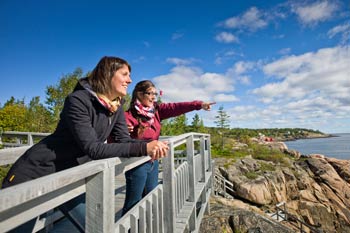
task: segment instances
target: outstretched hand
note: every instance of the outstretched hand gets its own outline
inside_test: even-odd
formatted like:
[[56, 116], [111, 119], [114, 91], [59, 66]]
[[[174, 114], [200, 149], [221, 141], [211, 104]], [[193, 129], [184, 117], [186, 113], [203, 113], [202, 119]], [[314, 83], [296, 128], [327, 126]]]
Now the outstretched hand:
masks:
[[202, 109], [208, 111], [212, 110], [211, 109], [211, 105], [213, 105], [217, 103], [215, 102], [203, 102], [202, 105]]

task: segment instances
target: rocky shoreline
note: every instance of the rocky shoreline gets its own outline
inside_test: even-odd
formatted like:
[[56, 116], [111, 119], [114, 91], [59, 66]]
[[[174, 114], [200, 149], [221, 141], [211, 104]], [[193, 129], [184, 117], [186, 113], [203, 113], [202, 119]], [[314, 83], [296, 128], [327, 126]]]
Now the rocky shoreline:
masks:
[[[266, 213], [271, 213], [275, 211], [277, 204], [284, 202], [289, 213], [294, 217], [303, 221], [311, 226], [319, 226], [320, 232], [350, 232], [350, 160], [344, 160], [327, 157], [323, 155], [312, 155], [302, 156], [296, 151], [289, 151], [286, 145], [282, 142], [259, 142], [271, 148], [282, 150], [286, 155], [286, 162], [282, 164], [269, 161], [255, 159], [248, 155], [243, 158], [232, 160], [221, 158], [215, 159], [215, 170], [233, 184], [233, 190], [229, 193], [233, 198], [233, 200], [225, 199], [226, 204], [232, 201], [230, 214], [226, 215], [220, 214], [224, 219], [219, 220], [223, 229], [231, 229], [232, 232], [248, 232], [250, 228], [241, 222], [245, 226], [245, 230], [231, 227], [236, 226], [232, 221], [237, 217], [234, 213], [233, 209], [243, 209], [247, 211], [252, 211], [262, 216], [262, 218], [270, 218]], [[261, 228], [259, 232], [284, 232], [277, 229], [270, 231], [273, 224], [265, 229]], [[280, 223], [293, 230], [297, 230], [287, 220]], [[213, 224], [206, 221], [211, 221], [209, 217], [204, 219], [203, 226]], [[222, 201], [215, 200], [213, 206], [220, 206]], [[312, 232], [307, 227], [304, 232]], [[252, 219], [244, 221], [250, 221], [254, 222], [255, 220]], [[254, 223], [250, 226], [254, 228]], [[203, 228], [203, 232], [208, 232]], [[216, 231], [211, 230], [211, 232], [220, 232]], [[212, 212], [215, 216], [219, 216]]]
[[285, 137], [281, 138], [276, 138], [276, 141], [282, 141], [280, 142], [289, 141], [293, 141], [303, 139], [312, 139], [323, 138], [338, 137], [337, 135], [331, 134], [309, 134], [311, 135], [302, 136], [298, 135], [300, 136]]

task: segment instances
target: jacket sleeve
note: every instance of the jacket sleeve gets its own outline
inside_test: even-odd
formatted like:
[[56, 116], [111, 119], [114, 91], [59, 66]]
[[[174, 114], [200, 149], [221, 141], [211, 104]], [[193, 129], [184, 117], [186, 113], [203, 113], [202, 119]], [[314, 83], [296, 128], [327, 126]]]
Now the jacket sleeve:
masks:
[[202, 107], [202, 101], [193, 101], [192, 102], [188, 102], [168, 103], [163, 103], [159, 104], [158, 108], [160, 119], [161, 120], [163, 120], [171, 117], [175, 117], [185, 113], [190, 112], [194, 110], [200, 110]]
[[142, 156], [147, 155], [147, 144], [150, 140], [144, 140], [132, 139], [130, 136], [127, 126], [126, 122], [126, 118], [123, 110], [122, 107], [119, 108], [116, 114], [116, 120], [114, 124], [111, 136], [113, 140], [114, 144], [119, 144], [128, 143], [129, 145], [129, 150], [128, 154], [130, 154], [126, 157], [133, 156]]
[[65, 113], [60, 116], [64, 116], [64, 120], [67, 124], [79, 148], [92, 159], [100, 159], [114, 157], [120, 157], [141, 156], [147, 154], [146, 146], [147, 142], [143, 141], [136, 141], [131, 139], [128, 135], [122, 108], [118, 109], [115, 124], [112, 131], [114, 136], [118, 138], [118, 142], [107, 144], [103, 141], [99, 140], [95, 130], [92, 125], [92, 121], [91, 117], [94, 110], [90, 99], [80, 98], [74, 95], [72, 95], [67, 97], [64, 109]]

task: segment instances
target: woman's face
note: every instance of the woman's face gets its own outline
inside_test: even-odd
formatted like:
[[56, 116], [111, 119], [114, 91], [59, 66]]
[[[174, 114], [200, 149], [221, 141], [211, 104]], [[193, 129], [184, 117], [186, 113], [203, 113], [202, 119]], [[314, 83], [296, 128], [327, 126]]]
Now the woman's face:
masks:
[[128, 85], [132, 82], [129, 69], [127, 65], [123, 65], [121, 68], [116, 71], [115, 71], [114, 75], [111, 80], [111, 94], [110, 98], [113, 99], [117, 98], [118, 97], [122, 97], [126, 95], [127, 93], [127, 89]]
[[157, 98], [157, 94], [158, 95], [155, 88], [154, 87], [150, 87], [144, 92], [139, 93], [139, 100], [143, 106], [148, 107], [152, 107], [154, 102]]

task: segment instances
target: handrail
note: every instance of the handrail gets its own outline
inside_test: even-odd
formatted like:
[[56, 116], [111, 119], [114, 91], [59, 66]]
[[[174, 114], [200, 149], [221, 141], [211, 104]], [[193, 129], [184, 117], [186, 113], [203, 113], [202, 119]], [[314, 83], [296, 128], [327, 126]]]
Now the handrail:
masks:
[[[43, 138], [49, 135], [50, 133], [30, 132], [9, 131], [8, 131], [4, 131], [1, 135], [0, 133], [0, 145], [2, 144], [3, 146], [8, 147], [13, 147], [30, 146], [34, 144], [35, 144], [35, 142], [34, 138], [42, 139]], [[3, 142], [3, 141], [2, 137], [15, 139], [16, 142], [15, 143], [11, 142]], [[23, 141], [24, 138], [26, 142], [24, 144]]]
[[220, 173], [217, 169], [216, 169], [213, 175], [214, 177], [215, 182], [214, 185], [214, 194], [220, 194], [220, 190], [224, 196], [224, 197], [228, 197], [229, 194], [229, 198], [234, 198], [233, 196], [235, 193], [234, 187], [233, 183], [228, 180], [223, 176]]
[[[321, 225], [319, 222], [317, 225], [313, 225], [301, 220], [298, 218], [289, 213], [286, 209], [286, 203], [284, 202], [282, 202], [276, 205], [276, 211], [275, 215], [277, 216], [277, 220], [279, 220], [279, 217], [286, 221], [287, 221], [292, 225], [300, 230], [301, 233], [307, 232], [303, 230], [303, 226], [305, 226], [309, 228], [310, 230], [310, 232], [317, 233], [321, 233], [323, 232], [322, 229], [316, 229], [321, 227]], [[294, 223], [292, 220], [293, 220], [300, 224], [299, 225]]]
[[[200, 223], [202, 218], [209, 210], [209, 197], [211, 193], [211, 189], [212, 169], [210, 153], [210, 135], [206, 134], [189, 133], [173, 137], [161, 138], [167, 140], [170, 149], [168, 156], [162, 159], [162, 174], [163, 180], [162, 184], [158, 185], [157, 193], [163, 197], [163, 202], [162, 207], [151, 201], [146, 202], [142, 201], [135, 206], [116, 223], [120, 228], [116, 228], [116, 232], [138, 232], [140, 226], [143, 230], [145, 220], [147, 222], [151, 233], [152, 231], [152, 226], [161, 226], [160, 228], [156, 228], [154, 232], [165, 232], [169, 233], [178, 232], [198, 232]], [[181, 159], [181, 165], [175, 167], [174, 156], [176, 147], [181, 145], [186, 145], [186, 159]], [[163, 221], [158, 224], [151, 223], [156, 218], [150, 219], [147, 214], [147, 209], [151, 210], [160, 215]], [[198, 145], [200, 150], [195, 150], [195, 142], [201, 142]], [[199, 151], [199, 154], [195, 154], [195, 151]], [[156, 210], [162, 209], [161, 212]]]
[[[113, 158], [93, 161], [43, 177], [7, 188], [0, 191], [0, 232], [5, 232], [72, 199], [83, 193], [86, 193], [86, 232], [128, 232], [126, 231], [138, 232], [139, 226], [137, 222], [148, 221], [153, 227], [146, 223], [147, 232], [184, 232], [186, 228], [193, 232], [198, 232], [200, 221], [204, 214], [209, 211], [208, 199], [211, 192], [211, 176], [212, 172], [210, 152], [210, 134], [187, 133], [180, 136], [161, 138], [168, 141], [170, 149], [168, 156], [162, 159], [161, 163], [163, 168], [162, 183], [149, 195], [139, 203], [121, 219], [115, 222], [115, 177], [120, 174], [150, 159], [149, 157], [133, 158]], [[181, 175], [175, 175], [177, 172], [174, 161], [174, 152], [176, 147], [184, 144], [186, 148], [186, 158], [183, 163]], [[26, 148], [19, 148], [0, 149], [0, 162], [6, 151], [12, 155], [6, 161], [14, 161]], [[174, 186], [177, 181], [181, 181], [178, 187]], [[45, 225], [39, 228], [35, 230], [41, 230]], [[162, 227], [156, 227], [159, 223]], [[151, 221], [159, 221], [155, 223]]]

